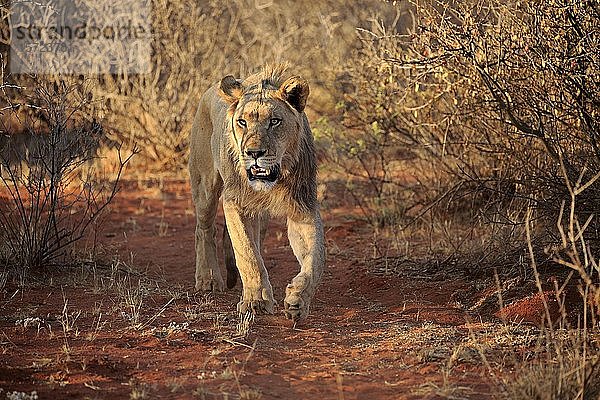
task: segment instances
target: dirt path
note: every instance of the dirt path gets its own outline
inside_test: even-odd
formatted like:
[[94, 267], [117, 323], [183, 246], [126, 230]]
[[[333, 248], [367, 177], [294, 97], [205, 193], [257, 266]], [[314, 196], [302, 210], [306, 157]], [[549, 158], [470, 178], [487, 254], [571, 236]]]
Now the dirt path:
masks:
[[[240, 287], [219, 296], [192, 294], [194, 218], [186, 182], [170, 182], [159, 187], [140, 188], [130, 183], [120, 194], [98, 236], [105, 257], [117, 254], [122, 263], [109, 270], [87, 266], [73, 273], [72, 280], [48, 282], [23, 290], [9, 283], [3, 292], [0, 326], [0, 387], [7, 392], [36, 390], [40, 398], [77, 398], [372, 399], [490, 398], [499, 383], [488, 375], [489, 367], [481, 360], [479, 343], [491, 340], [490, 316], [471, 315], [454, 297], [469, 288], [470, 282], [455, 280], [446, 281], [409, 277], [394, 277], [377, 274], [365, 264], [369, 250], [369, 232], [341, 209], [324, 212], [329, 250], [327, 268], [308, 321], [294, 329], [280, 311], [276, 315], [257, 317], [245, 336], [234, 311]], [[265, 258], [280, 310], [285, 286], [299, 268], [288, 245], [284, 224], [275, 221], [265, 245]], [[122, 273], [126, 265], [145, 272], [141, 276]], [[85, 280], [84, 288], [76, 288], [72, 281]]]

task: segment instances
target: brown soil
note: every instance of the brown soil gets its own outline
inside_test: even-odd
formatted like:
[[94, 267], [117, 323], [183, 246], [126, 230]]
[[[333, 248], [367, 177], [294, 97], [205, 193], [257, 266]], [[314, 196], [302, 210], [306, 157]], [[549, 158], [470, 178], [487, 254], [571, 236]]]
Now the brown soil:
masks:
[[[193, 293], [194, 269], [194, 218], [188, 185], [181, 180], [151, 185], [127, 184], [113, 204], [97, 236], [96, 248], [113, 267], [84, 263], [64, 274], [49, 273], [22, 288], [9, 280], [0, 298], [0, 387], [6, 392], [37, 392], [40, 398], [78, 398], [336, 399], [377, 399], [492, 398], [499, 390], [501, 381], [493, 375], [481, 356], [483, 350], [490, 359], [503, 345], [494, 343], [495, 310], [486, 315], [479, 315], [457, 298], [464, 292], [473, 293], [473, 282], [459, 276], [443, 280], [408, 274], [386, 275], [369, 267], [372, 235], [348, 207], [324, 207], [328, 253], [327, 270], [307, 321], [295, 327], [279, 312], [271, 316], [257, 316], [245, 335], [234, 310], [241, 288], [217, 295]], [[265, 259], [280, 309], [286, 283], [297, 273], [298, 265], [288, 245], [284, 223], [274, 221], [265, 245]], [[504, 317], [519, 319], [519, 309], [526, 311], [528, 320], [542, 316], [538, 297], [506, 309]], [[470, 298], [481, 297], [490, 284]], [[90, 238], [86, 248], [92, 248], [94, 241]], [[514, 329], [529, 330], [523, 324]]]

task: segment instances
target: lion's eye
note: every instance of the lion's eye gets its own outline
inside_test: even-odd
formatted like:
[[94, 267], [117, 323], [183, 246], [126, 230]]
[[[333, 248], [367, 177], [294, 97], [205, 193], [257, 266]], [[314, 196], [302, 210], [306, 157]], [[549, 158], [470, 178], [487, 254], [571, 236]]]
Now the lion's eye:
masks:
[[279, 118], [272, 118], [270, 121], [270, 125], [273, 127], [277, 126], [283, 121]]
[[246, 120], [239, 118], [241, 119], [237, 119], [237, 124], [241, 127], [245, 128], [247, 125], [247, 124]]

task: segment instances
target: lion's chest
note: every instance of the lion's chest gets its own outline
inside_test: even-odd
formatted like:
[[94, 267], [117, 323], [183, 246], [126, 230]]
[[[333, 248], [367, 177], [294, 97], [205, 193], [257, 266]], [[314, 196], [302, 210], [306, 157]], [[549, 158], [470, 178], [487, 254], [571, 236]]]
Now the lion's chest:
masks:
[[255, 215], [267, 213], [273, 216], [291, 216], [297, 212], [298, 207], [291, 194], [283, 185], [276, 186], [268, 191], [256, 191], [245, 185], [245, 182], [238, 182], [235, 188], [233, 185], [225, 186], [223, 193], [223, 200], [227, 202], [233, 202], [242, 210], [247, 213]]

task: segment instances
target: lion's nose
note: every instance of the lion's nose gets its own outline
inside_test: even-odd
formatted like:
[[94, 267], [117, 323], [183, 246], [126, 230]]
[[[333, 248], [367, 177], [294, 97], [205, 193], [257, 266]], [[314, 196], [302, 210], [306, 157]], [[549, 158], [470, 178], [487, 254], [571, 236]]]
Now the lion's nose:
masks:
[[250, 150], [246, 150], [246, 154], [251, 157], [255, 159], [255, 160], [259, 158], [265, 154], [266, 152], [266, 150], [258, 149], [248, 149]]

